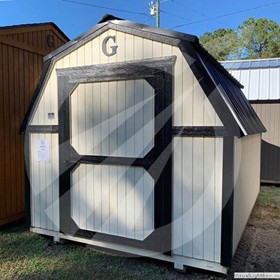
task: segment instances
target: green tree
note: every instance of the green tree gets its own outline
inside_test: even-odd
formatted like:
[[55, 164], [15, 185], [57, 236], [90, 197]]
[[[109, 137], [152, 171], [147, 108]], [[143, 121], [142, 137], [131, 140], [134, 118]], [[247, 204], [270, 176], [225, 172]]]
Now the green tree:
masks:
[[202, 35], [200, 39], [200, 43], [218, 60], [239, 59], [250, 59], [259, 58], [280, 57], [280, 26], [274, 21], [263, 18], [255, 20], [254, 18], [250, 18], [242, 23], [238, 28], [237, 31], [230, 29], [219, 29], [212, 33], [211, 32], [207, 32]]
[[249, 18], [248, 20], [244, 21], [242, 25], [238, 27], [239, 46], [242, 57], [250, 59], [259, 58], [280, 57], [280, 26], [276, 22], [262, 18], [256, 20], [253, 18]]
[[238, 41], [237, 34], [231, 29], [219, 29], [211, 33], [212, 32], [207, 32], [202, 35], [200, 39], [200, 42], [204, 48], [218, 60], [224, 60], [228, 59], [236, 53], [238, 52]]

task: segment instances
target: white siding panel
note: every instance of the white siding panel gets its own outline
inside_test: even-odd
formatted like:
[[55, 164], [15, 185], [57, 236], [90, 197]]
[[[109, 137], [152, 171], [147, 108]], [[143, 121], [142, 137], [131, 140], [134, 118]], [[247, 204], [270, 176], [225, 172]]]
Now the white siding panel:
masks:
[[269, 80], [268, 82], [270, 86], [270, 89], [268, 99], [280, 99], [280, 69], [278, 68], [271, 68], [270, 71]]
[[183, 64], [182, 59], [180, 56], [180, 50], [176, 48], [173, 49], [173, 55], [177, 56], [177, 60], [174, 69], [174, 77], [175, 81], [174, 86], [174, 97], [173, 114], [174, 118], [173, 122], [175, 126], [179, 126], [182, 125], [183, 109], [183, 97], [182, 93], [183, 79]]
[[[269, 77], [270, 71], [269, 69], [262, 69], [262, 71], [259, 71], [259, 88], [255, 87], [257, 88], [255, 89], [259, 91], [259, 94], [258, 98], [261, 99], [269, 99], [270, 87], [270, 81]], [[255, 85], [258, 86], [258, 84]]]
[[280, 69], [273, 67], [262, 67], [264, 68], [248, 69], [233, 69], [235, 70], [227, 69], [244, 87], [242, 90], [247, 98], [250, 100], [274, 100], [280, 99]]
[[214, 232], [215, 238], [215, 243], [214, 254], [215, 258], [214, 260], [215, 262], [220, 263], [221, 251], [221, 225], [222, 203], [222, 175], [223, 167], [222, 169], [223, 163], [223, 139], [221, 138], [216, 138], [215, 145], [215, 234]]
[[203, 248], [204, 242], [203, 238], [204, 230], [204, 200], [203, 196], [204, 192], [204, 180], [203, 176], [204, 172], [204, 154], [203, 139], [199, 138], [194, 140], [193, 145], [193, 258], [203, 259]]
[[259, 70], [253, 69], [251, 69], [250, 72], [249, 89], [250, 90], [249, 93], [248, 98], [249, 96], [249, 100], [254, 100], [259, 99], [259, 94], [260, 78], [260, 74]]
[[109, 167], [109, 173], [110, 185], [109, 194], [110, 198], [109, 205], [109, 214], [110, 212], [109, 220], [109, 224], [110, 232], [114, 235], [118, 235], [118, 225], [117, 221], [118, 213], [117, 211], [118, 207], [118, 179], [117, 181], [118, 175], [118, 168], [113, 168]]
[[173, 217], [174, 221], [172, 227], [172, 246], [174, 254], [220, 263], [221, 225], [222, 197], [222, 164], [223, 138], [204, 138], [174, 137], [174, 161], [176, 164], [173, 168], [174, 175], [173, 184]]
[[78, 226], [82, 229], [88, 230], [140, 240], [144, 240], [154, 229], [154, 225], [152, 216], [154, 215], [154, 184], [153, 180], [147, 172], [143, 168], [137, 167], [122, 167], [107, 165], [90, 165], [82, 164], [72, 173], [71, 202], [71, 216]]
[[[172, 246], [174, 254], [179, 255], [183, 255], [183, 222], [182, 218], [183, 200], [182, 202], [183, 194], [183, 186], [182, 181], [183, 177], [182, 160], [182, 138], [175, 137], [173, 142], [174, 148], [173, 154], [174, 158], [173, 162], [176, 163], [176, 169], [173, 163], [173, 204], [172, 202], [173, 208], [172, 213], [173, 215], [172, 238]], [[189, 227], [192, 228], [192, 225]]]
[[[59, 230], [59, 210], [58, 206], [59, 192], [58, 182], [59, 176], [58, 163], [58, 135], [54, 134], [30, 134], [30, 149], [31, 153], [30, 158], [30, 172], [31, 194], [31, 226], [51, 230]], [[41, 162], [37, 161], [36, 151], [37, 140], [41, 139], [49, 140], [50, 146], [50, 162]]]
[[205, 112], [204, 107], [204, 101], [206, 97], [199, 83], [197, 83], [196, 82], [194, 91], [193, 110], [193, 125], [196, 126], [203, 126], [204, 124], [204, 116]]
[[193, 161], [193, 138], [187, 138], [182, 141], [182, 164], [181, 175], [183, 179], [182, 192], [182, 199], [183, 197], [182, 205], [183, 209], [180, 211], [183, 211], [182, 231], [183, 239], [183, 255], [189, 257], [193, 257], [193, 227], [192, 229], [193, 221]]
[[[167, 56], [175, 55], [177, 58], [174, 70], [174, 117], [173, 119], [174, 125], [183, 126], [216, 125], [221, 124], [220, 120], [216, 122], [212, 120], [218, 118], [209, 102], [204, 101], [204, 108], [201, 109], [201, 104], [193, 103], [193, 98], [199, 99], [205, 99], [205, 95], [199, 84], [182, 55], [179, 48], [157, 42], [117, 31], [109, 30], [81, 46], [64, 57], [54, 64], [50, 77], [48, 77], [46, 85], [42, 90], [43, 96], [33, 117], [30, 124], [36, 125], [43, 124], [54, 125], [58, 124], [57, 85], [56, 69], [71, 67], [75, 67], [116, 62], [121, 62]], [[102, 49], [102, 42], [105, 36], [116, 36], [118, 46], [116, 55], [108, 57], [103, 54]], [[48, 119], [47, 112], [55, 112], [55, 119]], [[202, 110], [207, 111], [203, 113], [204, 121], [199, 117]]]
[[244, 229], [246, 225], [251, 212], [255, 203], [260, 187], [260, 166], [261, 150], [260, 152], [261, 144], [261, 135], [259, 134], [245, 137], [239, 139], [235, 138], [235, 145], [234, 154], [235, 152], [234, 181], [235, 186], [234, 193], [234, 202], [233, 237], [233, 255], [236, 250]]
[[215, 169], [212, 167], [215, 166], [215, 139], [206, 138], [204, 141], [204, 170], [203, 174], [204, 184], [204, 226], [203, 224], [204, 230], [204, 259], [210, 261], [215, 259], [214, 255], [215, 239]]
[[[110, 166], [103, 165], [98, 168], [94, 167], [92, 168], [96, 168], [101, 174], [101, 185], [97, 186], [95, 186], [101, 188], [102, 199], [101, 200], [101, 228], [101, 232], [106, 233], [110, 233], [110, 228], [109, 224], [110, 216], [110, 179], [114, 179], [109, 177], [110, 175], [109, 170]], [[88, 189], [89, 185], [84, 185], [84, 189]], [[93, 177], [93, 188], [95, 185], [95, 181]], [[84, 218], [87, 219], [87, 217]], [[81, 228], [83, 228], [87, 228], [83, 227]]]
[[[252, 93], [249, 86], [249, 83], [251, 75], [251, 71], [249, 70], [244, 70], [244, 72], [243, 70], [241, 74], [240, 72], [240, 80], [238, 79], [244, 87], [242, 90], [247, 98], [250, 99], [252, 94], [258, 94], [256, 93]], [[253, 99], [253, 96], [252, 97]]]
[[71, 130], [72, 144], [79, 154], [108, 156], [139, 157], [143, 157], [150, 151], [154, 144], [154, 91], [150, 85], [144, 80], [131, 80], [129, 81], [92, 83], [79, 85], [71, 96]]

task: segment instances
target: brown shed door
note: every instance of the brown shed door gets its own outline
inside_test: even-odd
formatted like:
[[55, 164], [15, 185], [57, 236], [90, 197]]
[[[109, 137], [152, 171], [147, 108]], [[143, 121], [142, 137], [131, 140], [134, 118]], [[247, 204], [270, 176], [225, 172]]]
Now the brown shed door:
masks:
[[87, 74], [95, 69], [74, 68], [71, 72], [62, 70], [58, 73], [60, 104], [59, 123], [60, 145], [60, 223], [62, 232], [69, 234], [135, 246], [165, 252], [170, 251], [171, 193], [171, 141], [171, 80], [166, 69], [150, 68], [145, 71], [137, 65], [126, 72], [127, 78], [121, 77], [114, 71], [110, 77], [105, 77]]

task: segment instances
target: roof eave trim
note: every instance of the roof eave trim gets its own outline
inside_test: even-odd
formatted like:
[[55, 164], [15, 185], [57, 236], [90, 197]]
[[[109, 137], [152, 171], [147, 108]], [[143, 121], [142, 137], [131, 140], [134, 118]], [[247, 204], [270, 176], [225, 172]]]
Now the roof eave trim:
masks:
[[105, 31], [107, 29], [103, 27], [105, 27], [109, 24], [107, 23], [102, 23], [93, 27], [93, 28], [74, 39], [65, 44], [44, 57], [44, 61], [45, 61], [58, 57], [63, 53], [66, 52], [66, 54], [65, 55], [75, 47], [73, 46], [75, 46], [80, 43], [81, 44], [85, 43], [89, 36], [101, 30], [101, 29]]

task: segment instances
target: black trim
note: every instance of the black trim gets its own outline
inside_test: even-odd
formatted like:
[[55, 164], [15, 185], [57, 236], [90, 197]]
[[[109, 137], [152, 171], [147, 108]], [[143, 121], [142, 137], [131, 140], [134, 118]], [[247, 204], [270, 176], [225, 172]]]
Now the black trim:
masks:
[[25, 224], [28, 229], [31, 225], [31, 205], [30, 201], [31, 197], [30, 198], [31, 193], [30, 176], [30, 135], [29, 133], [25, 133], [24, 136], [25, 137], [24, 142], [24, 165], [25, 185]]
[[214, 83], [201, 62], [196, 51], [192, 45], [187, 42], [183, 42], [185, 43], [180, 43], [179, 47], [183, 55], [190, 67], [197, 80], [201, 86], [213, 107], [227, 130], [228, 130], [229, 134], [241, 137], [242, 135], [239, 125], [230, 111], [224, 100], [220, 94]]
[[98, 23], [98, 24], [108, 22], [106, 21], [119, 20], [124, 20], [124, 19], [116, 17], [113, 15], [109, 14], [105, 14]]
[[177, 126], [172, 128], [172, 133], [174, 136], [191, 137], [211, 137], [224, 136], [228, 135], [228, 134], [225, 128], [221, 126], [215, 126], [217, 127], [209, 126], [187, 127], [181, 126]]
[[240, 88], [235, 84], [225, 75], [216, 67], [207, 60], [207, 58], [199, 54], [198, 55], [199, 59], [202, 64], [216, 86], [229, 111], [235, 119], [241, 130], [244, 135], [250, 135], [265, 132], [266, 130], [256, 113]]
[[252, 104], [278, 104], [280, 103], [280, 99], [268, 99], [270, 100], [266, 99], [268, 100], [250, 100], [248, 101]]
[[[73, 84], [73, 88], [75, 87], [74, 84], [81, 83], [112, 81], [112, 77], [117, 80], [122, 80], [143, 78], [148, 79], [154, 76], [154, 75], [162, 72], [162, 70], [165, 66], [174, 65], [176, 60], [176, 56], [167, 56], [169, 57], [138, 60], [129, 61], [124, 63], [125, 62], [121, 62], [106, 64], [100, 64], [96, 65], [79, 67], [59, 69], [56, 70], [58, 78], [61, 77], [67, 77], [69, 83]], [[173, 71], [170, 69], [167, 71]], [[78, 70], [79, 74], [76, 74]]]
[[[172, 118], [173, 66], [177, 58], [173, 56], [158, 59], [140, 60], [130, 62], [71, 68], [57, 70], [58, 82], [59, 125], [59, 161], [60, 175], [59, 182], [60, 188], [59, 192], [60, 198], [60, 231], [66, 234], [90, 236], [97, 236], [108, 239], [112, 242], [116, 242], [126, 244], [170, 254], [171, 246], [171, 227], [172, 205], [171, 187], [172, 183]], [[101, 81], [114, 81], [134, 79], [147, 79], [154, 85], [155, 109], [155, 144], [151, 151], [142, 159], [134, 158], [126, 158], [80, 155], [75, 150], [71, 145], [70, 141], [70, 95], [79, 83], [85, 83]], [[130, 240], [127, 238], [101, 234], [94, 232], [80, 230], [72, 219], [70, 213], [70, 201], [71, 171], [83, 162], [89, 164], [98, 164], [102, 163], [120, 165], [129, 165], [143, 166], [153, 178], [155, 183], [155, 209], [154, 213], [155, 229], [144, 241]]]
[[110, 29], [126, 33], [159, 42], [175, 45], [177, 46], [181, 40], [188, 41], [192, 43], [196, 42], [198, 44], [199, 40], [196, 36], [188, 34], [165, 29], [157, 28], [151, 26], [138, 23], [126, 20], [114, 20], [97, 24], [92, 28], [53, 52], [46, 56], [45, 59], [47, 60], [51, 59], [56, 56], [60, 57], [61, 53], [65, 54], [81, 46], [87, 41], [91, 40], [101, 34], [101, 33]]
[[58, 125], [28, 125], [25, 131], [27, 132], [36, 133], [58, 133]]
[[[83, 39], [87, 38], [87, 40], [90, 40], [98, 36], [105, 31], [108, 30], [107, 25], [107, 23], [101, 23], [103, 24], [99, 24], [92, 28], [92, 29], [85, 32], [76, 38], [70, 41], [63, 45], [44, 57], [44, 61], [52, 60], [53, 57], [57, 56], [57, 58], [60, 58], [59, 54], [63, 53], [67, 52], [68, 53], [80, 46], [79, 44], [82, 39], [84, 44], [84, 40]], [[94, 36], [90, 36], [93, 32], [94, 34]]]
[[[103, 164], [104, 165], [114, 165], [133, 166], [144, 166], [147, 170], [152, 163], [151, 159], [147, 158], [134, 158], [122, 157], [118, 157], [96, 156], [84, 155], [83, 156], [79, 156], [78, 155], [78, 160], [82, 163]], [[75, 162], [77, 159], [74, 159]]]
[[234, 137], [226, 136], [223, 142], [223, 173], [222, 196], [222, 216], [221, 239], [221, 265], [228, 267], [230, 267], [233, 256], [233, 222], [234, 200]]
[[207, 58], [207, 60], [211, 62], [211, 64], [215, 65], [216, 68], [220, 71], [227, 77], [232, 81], [240, 88], [244, 88], [244, 87], [234, 76], [230, 74], [228, 70], [208, 52], [201, 44], [196, 44], [195, 47], [196, 50], [202, 55]]
[[242, 92], [239, 86], [234, 83], [221, 69], [221, 67], [217, 67], [208, 57], [200, 53], [202, 47], [198, 47], [194, 44], [190, 44], [189, 42], [184, 42], [179, 45], [183, 55], [208, 98], [230, 135], [241, 137], [245, 135], [250, 135], [264, 132], [266, 131], [258, 116]]

